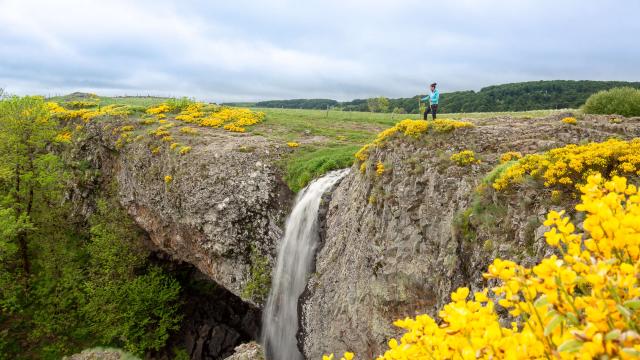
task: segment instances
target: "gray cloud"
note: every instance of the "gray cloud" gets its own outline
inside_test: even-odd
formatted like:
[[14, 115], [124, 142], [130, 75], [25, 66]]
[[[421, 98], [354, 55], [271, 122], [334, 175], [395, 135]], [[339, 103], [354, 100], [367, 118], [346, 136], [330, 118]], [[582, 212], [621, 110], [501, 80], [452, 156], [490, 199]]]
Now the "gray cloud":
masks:
[[395, 97], [412, 95], [424, 90], [425, 84], [437, 79], [444, 91], [475, 89], [488, 85], [507, 82], [546, 79], [640, 80], [640, 51], [636, 39], [640, 26], [635, 17], [640, 11], [640, 3], [633, 0], [593, 1], [506, 0], [396, 1], [333, 0], [300, 2], [287, 0], [218, 2], [198, 1], [62, 1], [0, 0], [0, 85], [10, 92], [52, 94], [83, 90], [106, 94], [132, 94], [183, 95], [217, 101], [310, 97], [346, 99], [383, 95]]

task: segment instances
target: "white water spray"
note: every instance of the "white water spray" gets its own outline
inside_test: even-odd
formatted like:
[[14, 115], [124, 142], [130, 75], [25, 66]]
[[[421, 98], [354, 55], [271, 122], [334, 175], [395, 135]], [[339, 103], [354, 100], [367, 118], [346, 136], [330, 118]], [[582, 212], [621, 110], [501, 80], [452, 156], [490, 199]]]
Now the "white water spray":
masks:
[[309, 271], [314, 258], [319, 238], [317, 219], [321, 198], [323, 194], [348, 173], [348, 168], [331, 172], [323, 177], [313, 181], [297, 195], [295, 205], [286, 223], [284, 238], [281, 243], [277, 259], [276, 271], [273, 275], [272, 287], [263, 316], [262, 341], [268, 360], [299, 360], [304, 358], [298, 349], [296, 335], [298, 331], [298, 300], [306, 285]]

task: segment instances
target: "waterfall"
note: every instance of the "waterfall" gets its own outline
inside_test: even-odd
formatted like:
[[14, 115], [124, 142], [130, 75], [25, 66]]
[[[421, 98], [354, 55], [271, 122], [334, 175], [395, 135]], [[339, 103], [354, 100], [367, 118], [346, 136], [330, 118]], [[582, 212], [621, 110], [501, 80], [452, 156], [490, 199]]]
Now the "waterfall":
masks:
[[295, 205], [286, 223], [284, 237], [280, 245], [275, 270], [272, 281], [272, 286], [263, 317], [262, 341], [268, 360], [298, 360], [304, 358], [298, 349], [296, 335], [298, 328], [298, 300], [305, 288], [310, 268], [314, 258], [319, 238], [317, 219], [321, 199], [323, 194], [347, 174], [349, 170], [345, 169], [331, 172], [321, 178], [314, 180], [297, 195]]

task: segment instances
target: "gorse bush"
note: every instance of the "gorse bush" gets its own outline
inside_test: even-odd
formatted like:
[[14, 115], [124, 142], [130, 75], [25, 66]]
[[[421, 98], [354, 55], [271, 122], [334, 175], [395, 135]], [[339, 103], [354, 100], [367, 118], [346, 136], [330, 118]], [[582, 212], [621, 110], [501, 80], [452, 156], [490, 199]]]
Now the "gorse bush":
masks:
[[408, 137], [417, 138], [423, 134], [430, 132], [439, 133], [445, 133], [460, 128], [474, 127], [470, 122], [457, 121], [448, 119], [439, 119], [432, 121], [406, 119], [399, 122], [393, 127], [386, 129], [379, 133], [373, 142], [365, 145], [355, 154], [356, 159], [362, 162], [367, 160], [369, 156], [369, 151], [373, 148], [384, 143], [389, 138], [397, 134], [401, 134]]
[[450, 160], [457, 164], [459, 166], [466, 166], [474, 164], [478, 164], [481, 163], [481, 160], [477, 159], [474, 151], [470, 150], [465, 150], [455, 153], [450, 156]]
[[573, 187], [584, 182], [590, 174], [598, 172], [607, 177], [614, 175], [640, 176], [640, 137], [629, 141], [625, 141], [614, 139], [599, 143], [590, 143], [583, 145], [570, 144], [564, 147], [553, 149], [543, 154], [530, 154], [519, 159], [511, 166], [503, 171], [493, 184], [495, 190], [504, 190], [523, 182], [527, 176], [544, 180], [544, 185], [548, 187]]
[[[496, 259], [483, 277], [496, 282], [497, 286], [477, 292], [469, 300], [470, 290], [464, 286], [451, 294], [452, 301], [439, 312], [439, 321], [425, 314], [393, 323], [407, 332], [399, 340], [390, 339], [389, 348], [379, 359], [628, 359], [637, 359], [640, 354], [640, 197], [636, 186], [628, 184], [626, 178], [616, 177], [606, 182], [600, 174], [593, 174], [581, 188], [582, 202], [575, 209], [586, 214], [583, 226], [584, 232], [576, 232], [576, 227], [564, 213], [551, 211], [544, 224], [552, 228], [545, 233], [546, 242], [560, 254], [547, 257], [531, 269], [507, 260]], [[498, 314], [500, 309], [508, 311], [513, 320], [508, 327]]]
[[635, 116], [640, 116], [640, 89], [636, 89], [629, 87], [621, 87], [599, 92], [589, 97], [583, 107], [583, 112], [590, 114], [615, 114], [628, 117]]

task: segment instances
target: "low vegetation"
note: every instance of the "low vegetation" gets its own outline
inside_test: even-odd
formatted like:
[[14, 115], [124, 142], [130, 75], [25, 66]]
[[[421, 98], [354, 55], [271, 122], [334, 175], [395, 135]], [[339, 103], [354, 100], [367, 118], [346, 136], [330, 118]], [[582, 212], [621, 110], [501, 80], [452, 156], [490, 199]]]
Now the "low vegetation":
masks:
[[640, 89], [629, 87], [620, 87], [599, 92], [589, 97], [584, 106], [583, 111], [588, 114], [615, 114], [629, 117], [636, 116], [640, 116]]

